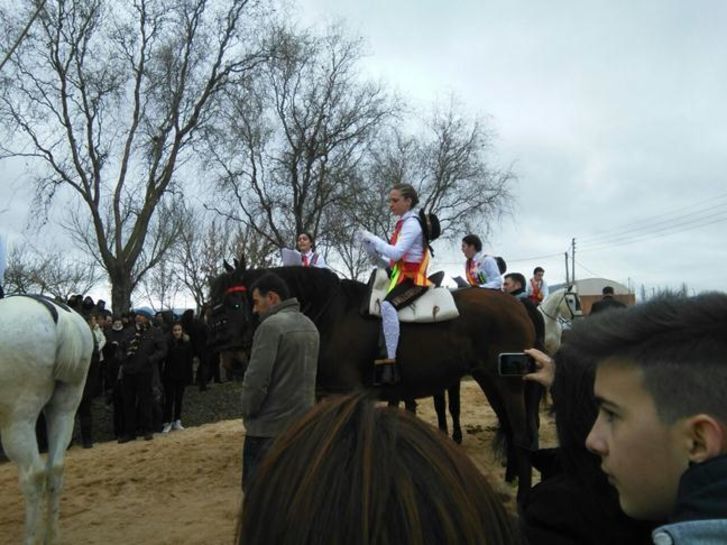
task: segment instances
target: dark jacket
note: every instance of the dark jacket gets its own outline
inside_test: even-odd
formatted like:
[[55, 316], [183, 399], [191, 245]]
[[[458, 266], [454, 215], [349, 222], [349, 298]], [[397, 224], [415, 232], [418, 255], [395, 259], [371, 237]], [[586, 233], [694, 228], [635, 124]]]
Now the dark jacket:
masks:
[[162, 332], [152, 326], [145, 329], [141, 329], [137, 326], [132, 332], [123, 342], [121, 346], [122, 362], [122, 368], [123, 374], [128, 375], [143, 373], [152, 373], [154, 369], [154, 365], [160, 365], [167, 352], [167, 344]]
[[535, 328], [536, 338], [534, 347], [544, 351], [545, 333], [545, 328], [544, 319], [542, 313], [537, 309], [537, 305], [529, 298], [525, 289], [521, 288], [510, 293], [515, 296], [524, 306]]
[[103, 349], [105, 366], [104, 370], [106, 383], [111, 386], [120, 378], [119, 375], [120, 366], [124, 358], [121, 346], [127, 338], [134, 334], [134, 328], [128, 326], [120, 330], [116, 330], [110, 329], [106, 331], [106, 344]]
[[556, 468], [529, 492], [521, 508], [521, 522], [528, 545], [651, 545], [651, 532], [655, 523], [640, 522], [627, 517], [620, 509], [615, 491], [606, 484], [594, 483], [586, 484], [575, 477], [562, 472], [561, 468]]
[[192, 383], [193, 367], [193, 345], [186, 333], [179, 341], [170, 334], [168, 341], [167, 354], [163, 362], [162, 375], [162, 379], [166, 381], [183, 381], [188, 384]]
[[679, 486], [675, 511], [669, 523], [656, 529], [654, 535], [654, 543], [672, 543], [676, 545], [707, 545], [727, 542], [727, 455], [722, 455], [691, 467], [682, 476]]
[[601, 312], [605, 310], [617, 308], [624, 308], [627, 306], [625, 304], [611, 296], [604, 296], [601, 300], [594, 303], [591, 308], [590, 314]]
[[255, 437], [275, 437], [293, 421], [306, 412], [314, 404], [319, 344], [319, 334], [313, 322], [300, 312], [298, 300], [292, 297], [273, 307], [261, 317], [261, 321], [254, 335], [250, 360], [244, 376], [241, 398], [243, 418], [248, 435]]

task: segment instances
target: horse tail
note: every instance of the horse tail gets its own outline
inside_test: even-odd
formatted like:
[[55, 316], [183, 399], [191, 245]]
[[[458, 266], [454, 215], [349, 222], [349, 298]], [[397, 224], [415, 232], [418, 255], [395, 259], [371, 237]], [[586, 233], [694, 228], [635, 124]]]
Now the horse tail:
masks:
[[83, 318], [77, 312], [60, 310], [56, 327], [56, 358], [53, 373], [55, 380], [70, 384], [79, 384], [85, 380], [92, 357], [94, 345], [93, 335], [90, 328]]

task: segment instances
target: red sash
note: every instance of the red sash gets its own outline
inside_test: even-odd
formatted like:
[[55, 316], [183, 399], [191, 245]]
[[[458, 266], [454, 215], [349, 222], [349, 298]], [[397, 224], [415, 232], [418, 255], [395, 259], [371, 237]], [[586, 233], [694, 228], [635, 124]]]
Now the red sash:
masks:
[[530, 281], [532, 292], [529, 298], [536, 303], [542, 302], [543, 297], [540, 286], [531, 278]]
[[[425, 248], [422, 261], [416, 262], [410, 262], [404, 261], [404, 255], [399, 261], [395, 262], [391, 261], [392, 271], [392, 279], [396, 279], [394, 283], [389, 289], [393, 289], [393, 285], [398, 285], [409, 277], [418, 286], [427, 286], [432, 285], [426, 274], [430, 258], [428, 249]], [[395, 245], [405, 220], [401, 219], [397, 221], [393, 234], [390, 240], [390, 244]]]

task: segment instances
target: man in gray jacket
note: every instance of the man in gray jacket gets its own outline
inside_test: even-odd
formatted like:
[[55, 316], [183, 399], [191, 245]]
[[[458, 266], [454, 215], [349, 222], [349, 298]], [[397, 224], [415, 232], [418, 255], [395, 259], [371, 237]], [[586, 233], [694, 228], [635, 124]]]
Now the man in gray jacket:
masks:
[[243, 451], [243, 489], [247, 487], [258, 463], [277, 435], [308, 410], [315, 403], [315, 389], [319, 343], [319, 334], [313, 322], [301, 312], [296, 298], [290, 298], [288, 287], [280, 277], [272, 273], [265, 273], [251, 287], [253, 310], [259, 317], [260, 323], [254, 334], [250, 360], [244, 376], [241, 399], [242, 403], [242, 414], [246, 430]]

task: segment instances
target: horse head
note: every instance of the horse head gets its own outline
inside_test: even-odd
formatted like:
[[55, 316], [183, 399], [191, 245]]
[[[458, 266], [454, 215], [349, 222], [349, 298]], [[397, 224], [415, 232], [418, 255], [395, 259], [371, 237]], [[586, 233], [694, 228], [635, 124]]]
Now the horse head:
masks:
[[570, 321], [576, 318], [582, 317], [582, 311], [580, 299], [577, 292], [577, 286], [574, 284], [568, 286], [563, 295], [563, 302], [566, 308], [561, 310], [561, 314], [566, 320]]
[[249, 294], [249, 283], [245, 260], [234, 260], [234, 268], [224, 261], [225, 272], [210, 281], [210, 297], [212, 306], [208, 324], [209, 331], [208, 346], [219, 352], [224, 366], [228, 368], [245, 364], [249, 356], [254, 330], [257, 323], [256, 319], [252, 312], [251, 294]]

